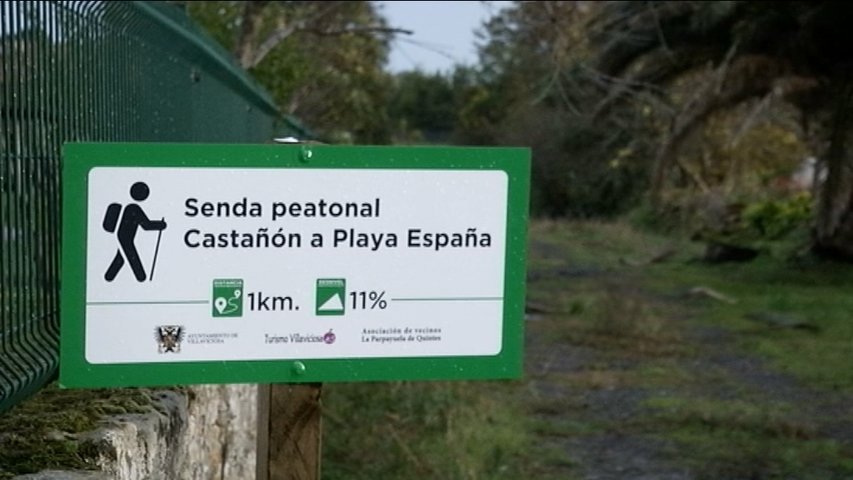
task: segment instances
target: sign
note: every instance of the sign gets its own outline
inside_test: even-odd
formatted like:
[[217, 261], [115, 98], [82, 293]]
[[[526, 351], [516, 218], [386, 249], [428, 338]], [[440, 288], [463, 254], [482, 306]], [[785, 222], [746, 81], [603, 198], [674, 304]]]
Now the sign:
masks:
[[529, 152], [525, 149], [394, 147], [102, 144], [72, 144], [65, 147], [63, 178], [64, 195], [61, 364], [60, 383], [70, 387], [130, 386], [197, 383], [357, 381], [361, 380], [514, 378], [521, 375], [526, 232], [529, 180]]

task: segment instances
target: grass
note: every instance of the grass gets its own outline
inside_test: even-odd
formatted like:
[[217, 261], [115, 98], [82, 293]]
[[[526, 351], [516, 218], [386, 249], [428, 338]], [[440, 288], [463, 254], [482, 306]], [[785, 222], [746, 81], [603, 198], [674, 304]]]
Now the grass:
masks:
[[[657, 266], [649, 269], [647, 283], [661, 293], [671, 293], [698, 285], [706, 286], [737, 300], [734, 304], [710, 301], [700, 302], [694, 305], [693, 314], [701, 323], [721, 327], [738, 334], [738, 340], [743, 350], [758, 353], [766, 358], [781, 370], [792, 374], [818, 387], [853, 392], [853, 327], [850, 315], [853, 310], [853, 297], [847, 294], [853, 287], [853, 272], [849, 266], [829, 263], [804, 266], [789, 265], [772, 259], [762, 259], [749, 264], [712, 266], [693, 265]], [[775, 316], [813, 327], [808, 330], [790, 328], [754, 319], [762, 314]]]
[[529, 440], [521, 405], [515, 401], [516, 384], [508, 382], [473, 383], [463, 382], [409, 383], [397, 382], [378, 384], [329, 384], [324, 390], [325, 395], [324, 478], [368, 479], [451, 478], [467, 479], [488, 478], [522, 478], [525, 463], [522, 459]]
[[[799, 417], [796, 405], [773, 400], [719, 366], [695, 366], [713, 347], [691, 335], [698, 328], [718, 329], [733, 340], [734, 355], [759, 356], [769, 367], [793, 375], [804, 387], [853, 393], [853, 297], [847, 295], [853, 285], [849, 266], [816, 263], [794, 264], [769, 256], [747, 264], [709, 266], [696, 261], [702, 254], [702, 245], [639, 231], [623, 223], [546, 221], [530, 225], [528, 302], [542, 312], [527, 328], [541, 343], [527, 354], [543, 357], [521, 382], [328, 385], [324, 478], [485, 478], [570, 478], [580, 476], [581, 468], [564, 442], [607, 434], [652, 436], [670, 447], [662, 456], [704, 478], [845, 478], [853, 476], [853, 452], [850, 447], [820, 436], [817, 425]], [[637, 413], [627, 421], [592, 415], [586, 394], [628, 391], [640, 398]], [[778, 328], [751, 319], [762, 311], [812, 325], [817, 329]], [[576, 367], [548, 367], [559, 364], [561, 348], [589, 350], [591, 357]], [[734, 304], [689, 292], [698, 286], [737, 300]], [[567, 393], [561, 396], [538, 394], [533, 381]]]
[[[594, 348], [598, 356], [618, 365], [626, 360], [636, 362], [637, 368], [610, 369], [591, 365], [569, 375], [548, 377], [554, 382], [568, 382], [576, 392], [641, 387], [650, 392], [665, 391], [668, 395], [648, 397], [640, 414], [629, 423], [593, 423], [595, 431], [655, 436], [675, 443], [668, 459], [687, 466], [703, 478], [852, 478], [853, 451], [849, 445], [818, 436], [816, 425], [799, 420], [795, 406], [775, 404], [763, 394], [720, 368], [688, 369], [712, 348], [687, 334], [699, 328], [719, 329], [732, 339], [737, 355], [756, 356], [770, 368], [794, 376], [806, 390], [853, 393], [853, 298], [846, 294], [853, 288], [853, 272], [849, 266], [811, 261], [790, 262], [783, 258], [766, 256], [747, 264], [706, 265], [698, 261], [702, 246], [638, 231], [624, 224], [547, 222], [531, 225], [532, 250], [531, 268], [544, 273], [531, 275], [529, 298], [550, 310], [550, 319], [538, 328], [555, 342]], [[576, 425], [590, 425], [585, 412], [545, 403], [533, 410], [544, 415], [568, 414], [572, 419], [541, 424], [538, 434], [580, 436], [594, 434]], [[732, 303], [688, 293], [700, 286], [736, 300]], [[669, 249], [674, 251], [664, 262], [651, 261]], [[787, 320], [779, 324], [755, 320], [768, 317]], [[804, 325], [810, 328], [793, 328], [789, 325]]]
[[818, 438], [815, 426], [793, 419], [796, 413], [792, 406], [783, 403], [757, 404], [738, 401], [715, 401], [661, 397], [649, 399], [646, 403], [653, 413], [641, 421], [647, 430], [663, 432], [663, 436], [675, 439], [692, 454], [684, 460], [697, 472], [699, 478], [790, 478], [807, 479], [850, 478], [853, 474], [853, 456], [835, 442]]
[[[566, 323], [585, 330], [580, 335], [577, 328], [571, 328], [570, 340], [579, 341], [591, 334], [603, 334], [617, 344], [620, 336], [638, 342], [657, 339], [671, 345], [679, 343], [677, 322], [673, 322], [673, 316], [689, 316], [697, 322], [735, 332], [743, 349], [762, 355], [781, 369], [817, 386], [853, 392], [853, 295], [853, 269], [849, 265], [816, 261], [790, 262], [783, 258], [765, 256], [746, 264], [707, 265], [696, 261], [701, 255], [701, 245], [641, 232], [623, 223], [582, 222], [578, 223], [542, 222], [531, 225], [530, 235], [546, 254], [533, 255], [529, 263], [532, 271], [546, 272], [569, 266], [577, 272], [586, 270], [597, 271], [604, 280], [590, 280], [582, 275], [544, 275], [537, 281], [531, 281], [528, 297], [534, 302], [549, 304], [555, 312], [567, 314]], [[761, 313], [779, 315], [817, 327], [817, 334], [797, 329], [780, 328], [750, 319]], [[705, 287], [737, 300], [731, 304], [707, 298], [687, 299], [687, 292], [694, 287]], [[675, 252], [666, 262], [644, 264], [668, 248]], [[648, 297], [672, 301], [648, 305]]]
[[[520, 382], [470, 382], [404, 383], [326, 385], [323, 478], [381, 478], [385, 479], [408, 478], [494, 479], [509, 478], [571, 478], [577, 466], [565, 449], [540, 441], [541, 437], [566, 437], [589, 434], [603, 427], [596, 422], [576, 416], [563, 416], [568, 410], [582, 414], [584, 405], [572, 403], [571, 397], [556, 400], [536, 397]], [[577, 230], [563, 223], [533, 225], [547, 230], [551, 256], [530, 256], [531, 271], [543, 273], [529, 291], [530, 298], [564, 314], [574, 328], [543, 321], [542, 327], [553, 325], [556, 331], [548, 337], [555, 343], [587, 340], [593, 344], [608, 342], [614, 346], [635, 344], [641, 338], [640, 352], [661, 352], [671, 350], [678, 340], [677, 331], [666, 328], [666, 319], [638, 295], [626, 295], [622, 292], [603, 292], [595, 285], [571, 285], [554, 270], [568, 263], [593, 273], [625, 268], [619, 257], [597, 255], [596, 251], [615, 239], [621, 240], [616, 254], [626, 258], [637, 254], [637, 243], [652, 249], [664, 249], [672, 242], [663, 238], [650, 239], [624, 226], [607, 224], [579, 224]], [[604, 389], [631, 382], [653, 381], [666, 367], [637, 374], [601, 369], [567, 375], [545, 373], [547, 380], [574, 388]], [[577, 262], [566, 262], [565, 257], [578, 258]]]

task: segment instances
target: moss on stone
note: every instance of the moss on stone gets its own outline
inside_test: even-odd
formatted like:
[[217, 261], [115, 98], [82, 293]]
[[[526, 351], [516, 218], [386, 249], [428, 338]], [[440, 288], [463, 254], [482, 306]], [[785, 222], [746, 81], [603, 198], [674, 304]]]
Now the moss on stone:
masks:
[[153, 405], [148, 389], [60, 390], [55, 384], [51, 384], [36, 395], [0, 416], [0, 480], [4, 480], [20, 474], [34, 473], [46, 469], [64, 469], [91, 470], [96, 468], [95, 462], [99, 452], [97, 446], [90, 441], [78, 441], [78, 434], [96, 429], [105, 416], [149, 412]]

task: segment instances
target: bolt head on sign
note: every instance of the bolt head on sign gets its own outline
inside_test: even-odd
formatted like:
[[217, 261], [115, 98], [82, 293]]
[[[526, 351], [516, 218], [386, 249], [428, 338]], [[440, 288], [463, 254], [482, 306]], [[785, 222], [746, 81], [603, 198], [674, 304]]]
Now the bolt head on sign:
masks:
[[[68, 387], [138, 386], [201, 383], [250, 383], [513, 378], [521, 376], [526, 236], [530, 162], [527, 148], [357, 147], [286, 145], [68, 144], [64, 150], [62, 337], [60, 383]], [[294, 373], [295, 361], [305, 367]]]

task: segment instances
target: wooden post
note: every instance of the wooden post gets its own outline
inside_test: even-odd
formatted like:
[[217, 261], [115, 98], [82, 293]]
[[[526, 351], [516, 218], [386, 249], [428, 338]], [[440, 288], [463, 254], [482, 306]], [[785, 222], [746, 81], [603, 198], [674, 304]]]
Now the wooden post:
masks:
[[258, 386], [257, 476], [257, 480], [320, 480], [322, 426], [321, 403], [322, 385], [318, 382], [309, 384], [275, 384]]
[[[306, 384], [258, 384], [257, 466], [256, 466], [257, 480], [319, 480], [321, 465], [322, 414], [321, 405], [322, 383], [308, 383]], [[310, 145], [318, 142], [285, 138], [272, 140], [276, 143]], [[311, 157], [311, 151], [303, 149], [299, 160], [306, 163]], [[300, 373], [305, 369], [301, 362], [295, 362], [294, 371]]]

